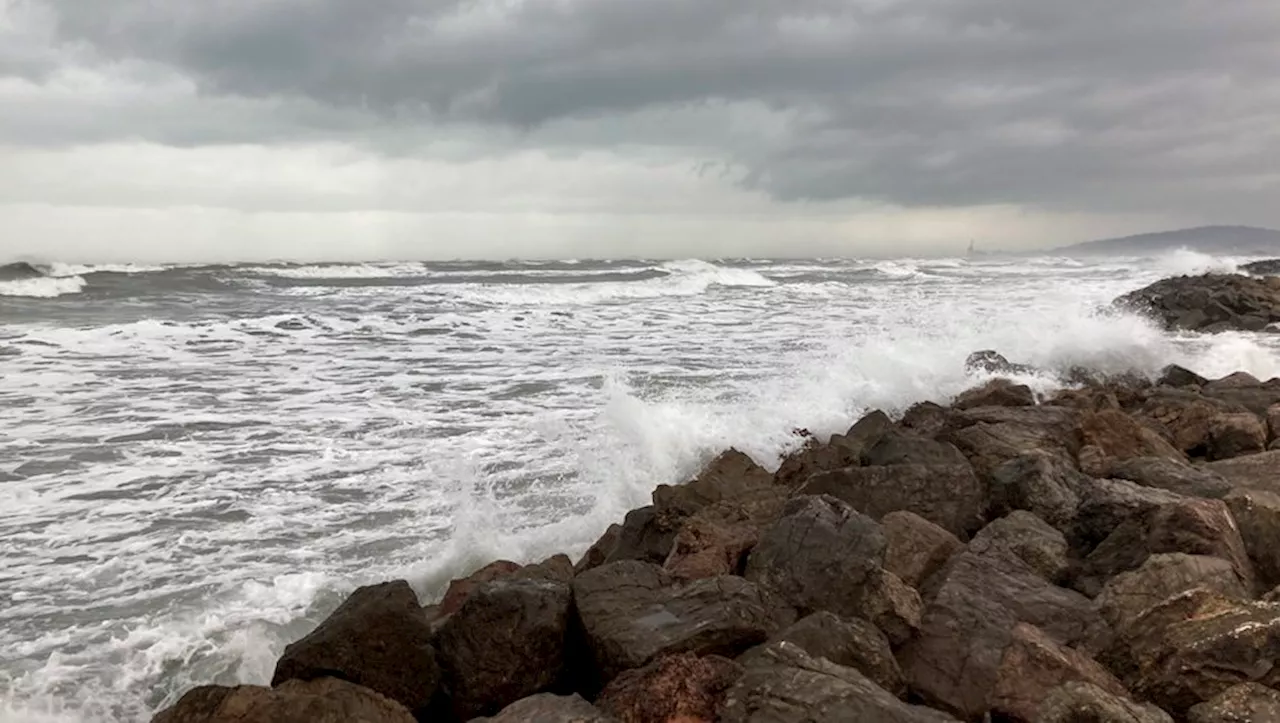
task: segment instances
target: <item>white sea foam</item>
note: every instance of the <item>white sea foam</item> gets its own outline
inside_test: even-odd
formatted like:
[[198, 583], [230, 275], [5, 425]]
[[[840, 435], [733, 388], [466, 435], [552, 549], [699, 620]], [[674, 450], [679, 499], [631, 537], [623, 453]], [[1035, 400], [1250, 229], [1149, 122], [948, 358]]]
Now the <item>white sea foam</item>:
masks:
[[1237, 259], [1214, 256], [1183, 248], [1158, 257], [1156, 261], [1159, 270], [1164, 276], [1187, 275], [1196, 275], [1208, 273], [1236, 273], [1239, 263]]
[[299, 266], [273, 266], [247, 267], [239, 270], [245, 273], [291, 279], [309, 280], [320, 279], [348, 280], [355, 279], [409, 278], [427, 276], [429, 272], [426, 264], [412, 263], [399, 264], [343, 264]]
[[0, 281], [0, 296], [39, 298], [51, 298], [78, 293], [82, 291], [86, 284], [85, 278], [79, 276], [44, 276], [8, 281]]

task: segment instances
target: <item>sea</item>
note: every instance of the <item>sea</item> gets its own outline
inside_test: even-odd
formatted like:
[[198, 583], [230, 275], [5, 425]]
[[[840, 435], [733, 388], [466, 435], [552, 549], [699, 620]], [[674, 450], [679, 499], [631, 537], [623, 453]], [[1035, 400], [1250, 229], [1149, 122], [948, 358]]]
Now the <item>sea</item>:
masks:
[[920, 400], [944, 401], [984, 379], [965, 371], [966, 355], [987, 348], [1041, 370], [1020, 379], [1042, 393], [1060, 386], [1071, 367], [1152, 374], [1174, 362], [1211, 376], [1244, 370], [1266, 379], [1280, 374], [1280, 334], [1172, 334], [1110, 306], [1113, 297], [1168, 275], [1234, 269], [1243, 260], [1180, 251], [1151, 258], [1011, 258], [488, 262], [174, 266], [49, 264], [0, 270], [0, 708], [3, 723], [141, 723], [196, 684], [267, 683], [283, 646], [306, 633], [358, 585], [406, 578], [427, 604], [447, 582], [497, 558], [531, 562], [562, 551], [576, 556], [660, 484], [685, 480], [720, 451], [735, 446], [769, 468], [802, 443], [801, 429], [821, 436], [842, 431], [868, 409], [895, 413]]

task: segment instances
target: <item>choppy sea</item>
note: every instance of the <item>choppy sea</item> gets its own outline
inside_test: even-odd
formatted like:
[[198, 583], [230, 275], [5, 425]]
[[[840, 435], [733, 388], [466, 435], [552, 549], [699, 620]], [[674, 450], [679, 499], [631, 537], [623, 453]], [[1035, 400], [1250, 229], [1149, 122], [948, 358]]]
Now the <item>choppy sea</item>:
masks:
[[1280, 375], [1280, 340], [1260, 334], [1173, 335], [1105, 306], [1114, 296], [1170, 274], [1229, 269], [1245, 259], [1211, 258], [1183, 251], [1159, 257], [1088, 261], [1063, 258], [767, 261], [763, 260], [220, 266], [7, 266], [0, 274], [0, 681], [0, 722], [134, 723], [198, 683], [267, 682], [283, 645], [308, 631], [359, 584], [406, 577], [427, 602], [446, 581], [498, 556], [525, 562], [564, 550], [575, 555], [661, 483], [679, 481], [727, 446], [736, 446], [769, 467], [798, 444], [797, 427], [824, 434], [842, 431], [867, 408], [900, 411], [915, 401], [945, 399], [980, 380], [964, 374], [966, 355], [987, 347], [1046, 371], [1024, 380], [1045, 391], [1072, 365], [1152, 372], [1173, 361], [1212, 376], [1243, 369], [1265, 378]]

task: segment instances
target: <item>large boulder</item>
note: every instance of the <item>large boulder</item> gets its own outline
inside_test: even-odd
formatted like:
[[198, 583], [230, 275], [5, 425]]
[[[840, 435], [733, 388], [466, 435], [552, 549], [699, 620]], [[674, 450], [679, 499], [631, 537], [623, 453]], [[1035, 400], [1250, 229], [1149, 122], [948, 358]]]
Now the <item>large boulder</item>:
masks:
[[1171, 597], [1196, 588], [1207, 589], [1231, 598], [1244, 599], [1249, 595], [1230, 561], [1216, 557], [1178, 553], [1162, 553], [1150, 556], [1138, 569], [1122, 573], [1107, 581], [1097, 599], [1102, 616], [1113, 628], [1125, 627], [1140, 617], [1145, 611]]
[[1254, 683], [1245, 683], [1228, 689], [1211, 700], [1192, 707], [1188, 714], [1188, 723], [1261, 723], [1267, 721], [1280, 721], [1280, 692], [1272, 688]]
[[1138, 422], [1124, 412], [1114, 409], [1107, 409], [1085, 414], [1081, 420], [1082, 445], [1097, 448], [1107, 460], [1124, 460], [1139, 457], [1159, 457], [1181, 461], [1185, 459], [1184, 455], [1156, 432]]
[[548, 693], [544, 693], [517, 701], [508, 706], [495, 716], [475, 719], [470, 723], [619, 723], [616, 719], [607, 715], [578, 695], [560, 696]]
[[576, 575], [604, 564], [613, 550], [617, 545], [621, 535], [622, 526], [618, 524], [611, 524], [596, 542], [588, 549], [573, 567]]
[[576, 577], [573, 586], [578, 613], [589, 645], [605, 683], [624, 670], [641, 667], [658, 657], [683, 652], [734, 657], [795, 621], [792, 610], [767, 590], [734, 575], [704, 579], [681, 585], [657, 565], [633, 560], [607, 564]]
[[1086, 683], [1117, 696], [1125, 694], [1124, 686], [1093, 659], [1078, 650], [1062, 645], [1034, 626], [1020, 623], [1013, 629], [1010, 643], [1003, 652], [989, 700], [990, 711], [1000, 720], [1032, 722], [1045, 702], [1057, 688], [1067, 683]]
[[991, 493], [994, 511], [1027, 510], [1061, 531], [1069, 530], [1075, 522], [1084, 492], [1090, 481], [1064, 455], [1034, 452], [1010, 459], [997, 467], [991, 475]]
[[1148, 396], [1140, 411], [1141, 418], [1160, 432], [1175, 448], [1191, 457], [1205, 457], [1210, 447], [1214, 420], [1221, 415], [1246, 411], [1242, 408], [1183, 389], [1159, 388]]
[[1273, 492], [1280, 494], [1280, 449], [1211, 463], [1204, 465], [1204, 469], [1219, 475], [1228, 481], [1232, 487], [1254, 489]]
[[1260, 278], [1236, 274], [1208, 274], [1199, 276], [1182, 276], [1164, 279], [1117, 298], [1115, 302], [1118, 306], [1148, 315], [1170, 329], [1182, 329], [1212, 333], [1226, 330], [1259, 331], [1280, 319], [1280, 278]]
[[655, 508], [670, 514], [685, 516], [691, 515], [707, 506], [726, 500], [740, 500], [773, 488], [773, 476], [744, 453], [731, 449], [714, 459], [693, 479], [681, 485], [660, 485], [652, 494]]
[[954, 718], [935, 710], [906, 704], [853, 668], [838, 665], [826, 659], [812, 657], [797, 646], [786, 642], [778, 642], [753, 655], [744, 674], [728, 692], [719, 722], [724, 723], [846, 723], [856, 721], [871, 723], [958, 723]]
[[981, 350], [972, 353], [967, 357], [964, 366], [966, 373], [971, 374], [978, 374], [982, 373], [991, 374], [1024, 375], [1033, 374], [1037, 372], [1036, 368], [1029, 365], [1011, 362], [1001, 354], [993, 350]]
[[884, 434], [893, 428], [893, 422], [882, 412], [877, 410], [869, 413], [852, 426], [845, 435], [835, 435], [825, 444], [812, 439], [803, 447], [783, 460], [775, 476], [775, 483], [787, 488], [794, 488], [804, 483], [808, 478], [817, 473], [861, 464], [862, 454]]
[[1051, 692], [1042, 703], [1033, 723], [1174, 723], [1168, 714], [1154, 706], [1137, 703], [1125, 697], [1111, 693], [1095, 685], [1086, 682], [1074, 681], [1060, 686]]
[[980, 386], [963, 392], [956, 397], [952, 404], [954, 409], [966, 409], [978, 407], [1001, 406], [1015, 407], [1024, 406], [1034, 406], [1036, 401], [1033, 391], [1027, 385], [1017, 384], [1007, 379], [995, 378]]
[[886, 542], [883, 567], [910, 586], [919, 589], [926, 579], [939, 570], [954, 555], [965, 546], [956, 536], [939, 526], [910, 511], [897, 511], [885, 515], [880, 522]]
[[1161, 457], [1138, 457], [1111, 463], [1106, 470], [1106, 477], [1131, 481], [1143, 486], [1166, 490], [1182, 495], [1215, 499], [1224, 498], [1233, 486], [1220, 475], [1202, 467], [1197, 467], [1177, 460]]
[[672, 548], [662, 567], [679, 580], [691, 580], [739, 573], [748, 553], [758, 541], [759, 531], [754, 525], [714, 518], [703, 515], [695, 515], [684, 522], [673, 541]]
[[1169, 491], [1148, 487], [1122, 480], [1091, 480], [1086, 481], [1081, 488], [1081, 501], [1067, 540], [1075, 549], [1089, 551], [1113, 532], [1121, 524], [1133, 516], [1144, 514], [1162, 505], [1175, 503], [1188, 498]]
[[900, 427], [928, 437], [935, 437], [949, 425], [952, 413], [951, 409], [932, 402], [925, 401], [914, 404], [904, 412], [899, 422]]
[[[860, 618], [842, 618], [826, 611], [807, 616], [771, 638], [766, 644], [785, 642], [797, 645], [813, 658], [824, 658], [835, 664], [856, 669], [889, 692], [901, 697], [906, 691], [905, 678], [895, 658], [888, 638], [874, 625]], [[739, 660], [747, 664], [764, 648], [754, 648]]]
[[651, 505], [629, 511], [626, 515], [615, 542], [604, 559], [605, 564], [628, 560], [633, 560], [663, 564], [669, 555], [680, 527], [684, 520], [684, 516], [668, 514]]
[[969, 549], [980, 554], [984, 554], [998, 548], [1008, 551], [1021, 559], [1033, 570], [1047, 581], [1055, 584], [1064, 578], [1068, 569], [1068, 544], [1063, 534], [1029, 512], [1018, 510], [990, 523], [979, 532], [969, 544]]
[[1016, 650], [1014, 631], [1020, 622], [1035, 626], [1060, 646], [1089, 648], [1103, 638], [1107, 629], [1090, 600], [1077, 593], [1051, 585], [1012, 552], [1000, 548], [980, 554], [972, 550], [959, 554], [937, 577], [938, 588], [926, 607], [918, 637], [907, 645], [901, 657], [911, 688], [927, 702], [970, 719], [977, 718], [991, 708], [1009, 669], [1003, 667], [1006, 654]]
[[940, 438], [955, 444], [970, 461], [981, 480], [990, 480], [995, 470], [1008, 461], [1025, 455], [1037, 453], [1059, 455], [1075, 460], [1080, 450], [1079, 424], [1080, 412], [1072, 408], [1053, 406], [1031, 407], [980, 407], [957, 412], [951, 419], [949, 427], [940, 434]]
[[1265, 416], [1267, 423], [1269, 441], [1273, 442], [1280, 438], [1280, 404], [1272, 404], [1266, 411]]
[[688, 652], [657, 659], [643, 668], [623, 672], [610, 683], [596, 700], [596, 706], [623, 723], [668, 723], [672, 721], [716, 721], [727, 690], [741, 677], [743, 670], [736, 662], [716, 656], [699, 657]]
[[988, 504], [987, 488], [978, 478], [968, 463], [940, 465], [899, 464], [869, 467], [851, 467], [813, 475], [799, 492], [806, 495], [828, 495], [844, 501], [866, 515], [879, 519], [892, 512], [904, 510], [913, 512], [959, 536], [967, 537], [982, 526]]
[[311, 633], [286, 647], [275, 668], [271, 686], [280, 686], [291, 680], [307, 681], [327, 677], [336, 677], [370, 689], [400, 703], [416, 715], [423, 715], [438, 690], [440, 671], [433, 646], [433, 631], [415, 593], [405, 581], [394, 581], [358, 589]]
[[1260, 490], [1239, 489], [1226, 496], [1224, 500], [1231, 512], [1260, 582], [1265, 589], [1280, 585], [1280, 495]]
[[1178, 365], [1168, 365], [1162, 369], [1161, 374], [1156, 383], [1159, 386], [1200, 388], [1209, 383], [1208, 379], [1190, 370]]
[[865, 449], [861, 459], [863, 465], [871, 467], [901, 465], [940, 466], [966, 466], [967, 461], [963, 454], [954, 445], [927, 437], [914, 432], [890, 428], [880, 435], [879, 439]]
[[230, 688], [219, 686], [204, 686], [189, 691], [173, 706], [156, 714], [151, 723], [416, 723], [412, 714], [400, 704], [364, 687], [330, 677], [306, 681], [290, 680], [275, 688], [244, 686]]
[[444, 681], [455, 715], [462, 720], [495, 713], [510, 703], [551, 688], [561, 678], [568, 656], [567, 645], [573, 599], [569, 585], [562, 582], [532, 579], [507, 579], [484, 584], [474, 589], [460, 609], [442, 624], [435, 642]]
[[1206, 457], [1211, 460], [1220, 460], [1262, 452], [1267, 448], [1268, 432], [1263, 420], [1251, 412], [1219, 414], [1210, 421], [1209, 438]]

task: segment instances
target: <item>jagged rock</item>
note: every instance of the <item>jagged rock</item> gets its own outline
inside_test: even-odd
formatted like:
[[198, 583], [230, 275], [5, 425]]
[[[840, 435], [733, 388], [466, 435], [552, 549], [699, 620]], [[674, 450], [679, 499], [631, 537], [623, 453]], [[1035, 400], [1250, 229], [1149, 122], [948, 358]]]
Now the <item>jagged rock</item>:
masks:
[[996, 378], [979, 387], [965, 391], [956, 397], [952, 405], [954, 409], [965, 409], [988, 406], [1005, 406], [1009, 407], [1034, 406], [1036, 400], [1033, 392], [1028, 386], [1014, 383], [1007, 379]]
[[719, 721], [725, 723], [848, 723], [856, 721], [870, 723], [958, 723], [955, 719], [938, 711], [904, 703], [853, 668], [841, 666], [825, 659], [811, 657], [797, 646], [786, 642], [771, 643], [752, 657], [745, 673], [729, 691]]
[[432, 644], [433, 633], [416, 595], [407, 583], [401, 580], [359, 588], [311, 633], [286, 647], [275, 668], [271, 686], [280, 686], [291, 679], [304, 681], [327, 677], [336, 677], [366, 687], [403, 705], [417, 716], [426, 710], [439, 685], [440, 671]]
[[883, 567], [907, 584], [918, 589], [927, 578], [940, 569], [950, 558], [964, 547], [963, 543], [950, 532], [914, 513], [907, 511], [890, 512], [882, 518], [881, 523], [886, 542]]
[[672, 549], [663, 566], [675, 579], [690, 580], [740, 573], [747, 554], [758, 542], [759, 532], [754, 525], [729, 523], [700, 516], [695, 516], [684, 523], [674, 540]]
[[492, 717], [474, 719], [471, 723], [620, 723], [577, 695], [561, 696], [544, 693], [515, 702], [505, 708], [498, 714]]
[[1245, 683], [1228, 689], [1211, 700], [1192, 707], [1188, 713], [1188, 723], [1260, 723], [1272, 721], [1280, 721], [1280, 691], [1254, 683]]
[[503, 560], [499, 560], [489, 564], [465, 578], [455, 579], [451, 581], [437, 609], [437, 615], [446, 616], [455, 613], [462, 605], [475, 587], [507, 576], [521, 569], [519, 563]]
[[1068, 541], [1074, 548], [1087, 551], [1092, 549], [1113, 532], [1118, 526], [1131, 517], [1144, 513], [1164, 504], [1175, 503], [1188, 498], [1169, 491], [1147, 487], [1123, 480], [1086, 480], [1081, 488], [1081, 500]]
[[1011, 459], [997, 467], [992, 474], [991, 487], [995, 507], [1001, 510], [1026, 510], [1060, 530], [1068, 530], [1074, 522], [1081, 503], [1081, 495], [1090, 480], [1072, 466], [1065, 456], [1035, 452]]
[[950, 426], [939, 437], [955, 444], [969, 460], [980, 480], [990, 480], [995, 470], [1009, 460], [1035, 453], [1060, 454], [1074, 460], [1080, 450], [1079, 429], [1079, 411], [1063, 407], [1038, 406], [1034, 407], [986, 407], [964, 410], [954, 415]]
[[1163, 553], [1150, 556], [1138, 569], [1120, 574], [1107, 581], [1097, 599], [1102, 616], [1113, 627], [1125, 627], [1141, 616], [1145, 611], [1171, 597], [1196, 588], [1210, 590], [1231, 598], [1244, 599], [1248, 597], [1248, 593], [1231, 563], [1221, 558], [1180, 553]]
[[[906, 692], [905, 679], [898, 663], [894, 657], [890, 642], [877, 626], [860, 618], [843, 618], [822, 610], [806, 617], [769, 639], [768, 643], [787, 642], [798, 646], [813, 658], [824, 658], [837, 665], [854, 668], [894, 695], [901, 696]], [[739, 659], [745, 666], [761, 652], [762, 648], [754, 648]]]
[[596, 705], [607, 714], [614, 716], [621, 723], [668, 723], [672, 721], [716, 721], [727, 690], [744, 674], [741, 666], [731, 660], [715, 656], [699, 657], [688, 652], [657, 659], [643, 668], [623, 672], [607, 686], [596, 701]]
[[1268, 409], [1280, 402], [1280, 382], [1274, 380], [1251, 385], [1219, 386], [1213, 382], [1203, 391], [1206, 397], [1242, 412], [1248, 412], [1265, 419]]
[[573, 588], [582, 626], [598, 667], [606, 682], [622, 671], [643, 666], [657, 657], [683, 652], [734, 657], [794, 621], [794, 612], [773, 594], [742, 578], [731, 576], [704, 579], [681, 586], [658, 566], [637, 561], [623, 561], [604, 565], [575, 577]]
[[1274, 441], [1280, 438], [1280, 404], [1272, 404], [1266, 411], [1265, 415], [1268, 431], [1268, 440]]
[[1036, 373], [1036, 369], [1030, 365], [1010, 363], [1004, 356], [993, 350], [982, 350], [970, 354], [965, 361], [965, 371], [970, 374], [978, 373], [1024, 375]]
[[891, 573], [881, 568], [875, 568], [870, 571], [860, 595], [859, 606], [863, 615], [883, 631], [893, 646], [900, 646], [909, 640], [920, 626], [923, 606], [919, 593]]
[[1108, 466], [1104, 476], [1131, 481], [1143, 486], [1161, 489], [1187, 496], [1217, 499], [1225, 497], [1232, 489], [1231, 484], [1221, 476], [1207, 469], [1171, 459], [1158, 457], [1139, 457], [1112, 463]]
[[1280, 260], [1274, 259], [1261, 260], [1244, 264], [1239, 267], [1239, 270], [1247, 273], [1264, 276], [1280, 274]]
[[598, 540], [588, 549], [574, 567], [576, 575], [604, 564], [611, 552], [617, 545], [621, 535], [622, 526], [618, 524], [611, 524]]
[[1210, 422], [1207, 458], [1211, 460], [1221, 460], [1265, 451], [1267, 443], [1267, 430], [1262, 421], [1252, 413], [1218, 414]]
[[1261, 490], [1280, 493], [1280, 450], [1276, 450], [1209, 463], [1202, 468], [1225, 478], [1233, 487]]
[[894, 429], [889, 429], [880, 435], [879, 439], [865, 449], [860, 462], [868, 467], [903, 465], [936, 466], [967, 466], [967, 461], [963, 454], [952, 444], [935, 440], [913, 432]]
[[1085, 558], [1076, 588], [1091, 595], [1099, 591], [1106, 580], [1125, 571], [1137, 569], [1154, 553], [1181, 553], [1218, 557], [1231, 563], [1245, 589], [1252, 591], [1257, 580], [1238, 529], [1225, 503], [1219, 500], [1185, 499], [1180, 501], [1164, 504], [1126, 519]]
[[151, 723], [415, 723], [414, 717], [400, 704], [364, 687], [330, 677], [307, 681], [290, 680], [275, 688], [252, 686], [227, 687], [217, 686], [203, 686], [189, 691], [173, 706], [156, 714]]
[[1123, 460], [1139, 457], [1162, 457], [1181, 461], [1185, 459], [1184, 455], [1154, 431], [1144, 426], [1120, 410], [1108, 409], [1086, 414], [1081, 419], [1082, 445], [1097, 447], [1107, 459]]
[[1038, 711], [1056, 688], [1070, 682], [1090, 684], [1106, 692], [1119, 696], [1126, 693], [1122, 684], [1092, 658], [1077, 650], [1061, 645], [1036, 627], [1019, 622], [1013, 630], [1010, 643], [1003, 653], [989, 701], [990, 711], [1004, 720], [1029, 722], [1035, 720]]
[[1167, 713], [1151, 705], [1140, 704], [1121, 696], [1113, 694], [1093, 684], [1077, 681], [1064, 684], [1051, 692], [1041, 705], [1033, 723], [1174, 723]]
[[726, 500], [738, 501], [760, 491], [773, 491], [773, 475], [754, 462], [751, 458], [732, 448], [709, 463], [697, 477], [681, 485], [660, 485], [652, 494], [655, 508], [665, 513], [683, 516], [689, 516], [710, 505]]
[[1102, 660], [1128, 684], [1135, 695], [1153, 703], [1177, 717], [1184, 716], [1192, 706], [1220, 695], [1233, 686], [1252, 682], [1273, 688], [1280, 683], [1280, 667], [1274, 664], [1280, 652], [1280, 604], [1231, 600], [1200, 588], [1168, 599], [1150, 609], [1132, 624], [1119, 630]]
[[1168, 365], [1163, 370], [1157, 382], [1157, 385], [1175, 387], [1202, 387], [1210, 382], [1209, 380], [1183, 367], [1176, 365]]
[[664, 563], [669, 555], [679, 528], [683, 521], [683, 517], [660, 513], [654, 505], [631, 510], [626, 516], [616, 542], [605, 558], [605, 564], [627, 560], [636, 560], [660, 564]]
[[510, 575], [511, 578], [518, 579], [545, 580], [560, 582], [567, 584], [571, 582], [576, 573], [573, 562], [567, 555], [557, 554], [538, 563], [524, 566]]
[[1231, 512], [1260, 581], [1266, 587], [1280, 585], [1280, 494], [1257, 490], [1239, 489], [1226, 496], [1224, 500]]
[[1177, 449], [1191, 457], [1203, 457], [1209, 449], [1213, 420], [1221, 414], [1247, 411], [1242, 408], [1204, 396], [1196, 392], [1183, 389], [1160, 388], [1151, 394], [1143, 404], [1140, 414], [1147, 422], [1163, 432], [1163, 436]]
[[913, 405], [907, 409], [900, 421], [900, 426], [927, 437], [934, 437], [950, 423], [951, 410], [947, 408], [932, 402], [921, 402]]
[[1007, 550], [995, 549], [980, 554], [970, 550], [957, 555], [938, 576], [938, 589], [926, 607], [919, 635], [905, 647], [900, 657], [911, 688], [927, 702], [958, 713], [964, 718], [977, 718], [989, 709], [1001, 674], [1002, 661], [1013, 642], [1013, 630], [1020, 622], [1038, 627], [1057, 643], [1067, 646], [1094, 646], [1107, 630], [1091, 601], [1078, 593], [1050, 585], [1020, 559]]
[[823, 444], [811, 439], [803, 448], [784, 459], [774, 477], [776, 484], [784, 488], [796, 488], [814, 475], [826, 471], [860, 465], [862, 447], [854, 449], [837, 444]]
[[925, 465], [905, 464], [871, 467], [852, 467], [813, 475], [799, 492], [806, 495], [830, 495], [847, 503], [863, 513], [877, 519], [892, 512], [906, 510], [917, 514], [962, 537], [966, 537], [981, 527], [989, 500], [987, 490], [974, 473], [973, 469], [966, 463], [949, 465]]
[[874, 410], [864, 416], [857, 422], [843, 435], [837, 435], [832, 438], [831, 444], [846, 450], [851, 456], [860, 457], [886, 434], [894, 430], [894, 425], [887, 415], [879, 410]]
[[1238, 371], [1219, 379], [1211, 381], [1205, 385], [1204, 392], [1210, 393], [1233, 389], [1248, 388], [1255, 388], [1261, 386], [1262, 382], [1254, 376], [1244, 371]]
[[981, 555], [997, 547], [1007, 550], [1021, 559], [1033, 570], [1047, 581], [1055, 584], [1065, 576], [1068, 568], [1067, 552], [1068, 546], [1064, 535], [1030, 512], [1018, 510], [992, 522], [982, 529], [969, 544], [969, 548]]
[[476, 586], [458, 611], [443, 624], [436, 639], [438, 658], [454, 712], [462, 720], [495, 713], [508, 704], [548, 689], [560, 678], [567, 659], [567, 643], [573, 599], [569, 585], [563, 582], [533, 579], [506, 579]]
[[1228, 330], [1259, 331], [1269, 324], [1280, 320], [1280, 278], [1259, 278], [1235, 274], [1207, 274], [1199, 276], [1183, 276], [1164, 279], [1117, 298], [1115, 302], [1118, 306], [1149, 315], [1169, 329], [1185, 329], [1210, 333]]

